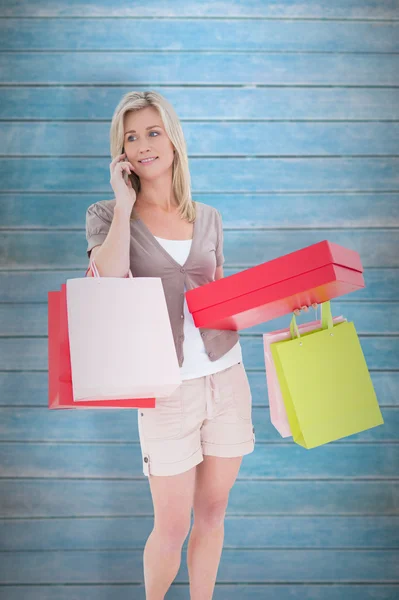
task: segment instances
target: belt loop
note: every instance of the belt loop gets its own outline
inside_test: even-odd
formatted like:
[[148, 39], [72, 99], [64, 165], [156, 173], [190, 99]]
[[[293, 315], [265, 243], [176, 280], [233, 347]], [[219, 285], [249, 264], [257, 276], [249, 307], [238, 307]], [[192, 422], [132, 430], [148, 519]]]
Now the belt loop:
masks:
[[[205, 385], [206, 403], [207, 418], [211, 419], [213, 415], [212, 408], [212, 392], [213, 388], [212, 375], [206, 375], [205, 378]], [[208, 388], [209, 387], [210, 387], [210, 392]]]
[[210, 377], [211, 382], [211, 386], [213, 393], [213, 395], [215, 399], [215, 403], [218, 403], [220, 400], [220, 395], [217, 383], [214, 376], [216, 374], [211, 374]]

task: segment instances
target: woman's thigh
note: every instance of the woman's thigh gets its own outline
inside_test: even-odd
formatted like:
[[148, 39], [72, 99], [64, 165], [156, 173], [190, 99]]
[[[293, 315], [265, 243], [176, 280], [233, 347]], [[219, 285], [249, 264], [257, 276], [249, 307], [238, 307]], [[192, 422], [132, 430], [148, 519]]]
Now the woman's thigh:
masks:
[[191, 512], [193, 507], [196, 475], [196, 466], [186, 471], [177, 475], [165, 476], [159, 476], [149, 475], [149, 481], [154, 510], [154, 529], [165, 538], [178, 542], [183, 543], [190, 529], [191, 523]]

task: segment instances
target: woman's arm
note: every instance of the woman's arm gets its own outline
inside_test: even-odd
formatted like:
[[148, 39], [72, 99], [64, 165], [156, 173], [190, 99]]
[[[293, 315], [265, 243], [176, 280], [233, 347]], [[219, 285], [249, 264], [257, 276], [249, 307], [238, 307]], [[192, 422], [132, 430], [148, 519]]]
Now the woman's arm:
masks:
[[224, 277], [223, 270], [223, 265], [219, 265], [221, 266], [216, 267], [215, 274], [215, 280], [216, 280], [220, 279]]

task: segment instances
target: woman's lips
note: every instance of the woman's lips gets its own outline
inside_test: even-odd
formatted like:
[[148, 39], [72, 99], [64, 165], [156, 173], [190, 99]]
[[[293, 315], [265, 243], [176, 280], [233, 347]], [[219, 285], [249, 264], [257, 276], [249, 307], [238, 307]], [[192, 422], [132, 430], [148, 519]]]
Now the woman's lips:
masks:
[[154, 163], [158, 158], [159, 157], [155, 157], [154, 159], [149, 161], [143, 162], [139, 161], [140, 164], [144, 166], [146, 166]]

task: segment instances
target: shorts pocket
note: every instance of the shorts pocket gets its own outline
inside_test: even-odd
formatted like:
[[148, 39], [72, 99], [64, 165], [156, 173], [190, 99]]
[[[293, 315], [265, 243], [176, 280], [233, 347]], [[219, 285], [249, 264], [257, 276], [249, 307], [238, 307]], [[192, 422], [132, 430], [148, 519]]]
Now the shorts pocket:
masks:
[[234, 399], [236, 411], [239, 418], [245, 421], [251, 421], [252, 417], [252, 396], [248, 378], [244, 365], [240, 362], [234, 366]]
[[151, 408], [139, 409], [141, 426], [143, 434], [146, 440], [169, 439], [179, 436], [182, 432], [184, 416], [182, 394], [182, 386], [180, 385], [170, 396], [163, 398], [156, 398], [155, 408]]

